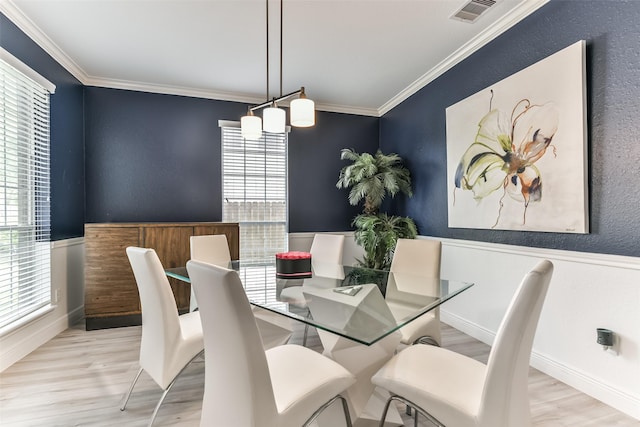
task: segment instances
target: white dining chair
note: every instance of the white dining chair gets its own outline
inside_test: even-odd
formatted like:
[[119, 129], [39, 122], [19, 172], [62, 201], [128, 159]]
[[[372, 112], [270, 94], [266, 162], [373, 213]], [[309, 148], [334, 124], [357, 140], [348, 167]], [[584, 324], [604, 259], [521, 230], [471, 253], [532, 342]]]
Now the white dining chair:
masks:
[[[191, 259], [199, 260], [221, 266], [228, 267], [231, 260], [231, 256], [226, 235], [220, 234], [218, 235], [202, 235], [190, 237], [190, 255]], [[190, 305], [190, 311], [194, 311], [198, 308], [196, 297], [192, 287], [191, 286]]]
[[[229, 267], [231, 260], [231, 256], [226, 235], [221, 234], [219, 235], [203, 235], [190, 237], [190, 251], [191, 259], [200, 261], [224, 267]], [[252, 307], [265, 349], [284, 344], [290, 339], [294, 328], [291, 320], [263, 309], [256, 307]], [[198, 308], [197, 298], [191, 285], [191, 295], [190, 306], [192, 312]]]
[[[344, 248], [345, 236], [340, 234], [333, 234], [319, 233], [314, 235], [310, 251], [311, 254], [312, 272], [315, 277], [305, 283], [312, 283], [316, 286], [322, 287], [322, 278], [335, 279], [344, 280], [344, 273], [342, 267], [342, 263]], [[335, 281], [329, 280], [328, 282], [329, 286], [333, 285]]]
[[[342, 267], [342, 260], [343, 258], [345, 235], [327, 234], [323, 233], [321, 234], [315, 234], [310, 248], [312, 269], [312, 278], [304, 280], [301, 286], [290, 286], [283, 288], [279, 295], [279, 299], [305, 311], [307, 316], [311, 315], [304, 293], [308, 287], [325, 288], [336, 287], [344, 278], [344, 271]], [[303, 346], [306, 346], [308, 334], [309, 325], [305, 324], [303, 339]]]
[[[429, 303], [429, 299], [439, 296], [440, 286], [441, 242], [437, 240], [423, 239], [398, 239], [393, 256], [385, 295], [385, 299], [394, 317], [398, 322], [414, 313], [417, 309]], [[441, 345], [441, 335], [439, 315], [439, 308], [436, 308], [416, 319], [400, 329], [402, 336], [401, 343], [405, 345], [411, 345], [418, 342], [437, 345]], [[406, 295], [412, 295], [408, 300]]]
[[421, 345], [411, 346], [401, 351], [382, 367], [372, 378], [373, 383], [391, 392], [379, 425], [384, 426], [384, 418], [391, 402], [395, 400], [401, 401], [417, 410], [415, 422], [417, 426], [417, 412], [421, 413], [437, 426], [474, 427], [526, 427], [531, 425], [528, 391], [529, 360], [536, 328], [553, 271], [553, 264], [546, 260], [540, 263], [524, 277], [513, 298], [499, 327], [486, 365], [471, 358], [436, 346]]
[[347, 426], [351, 426], [349, 410], [346, 400], [340, 395], [354, 382], [354, 376], [337, 363], [312, 350], [296, 345], [282, 345], [265, 351], [260, 344], [260, 337], [248, 300], [237, 272], [213, 265], [192, 260], [187, 263], [188, 272], [200, 303], [200, 311], [205, 343], [205, 386], [200, 426], [275, 427], [308, 426], [326, 408], [336, 401], [341, 400]]
[[140, 367], [123, 399], [120, 409], [124, 411], [135, 385], [144, 370], [164, 391], [154, 410], [148, 425], [152, 425], [160, 407], [179, 375], [204, 348], [202, 328], [199, 312], [195, 312], [179, 315], [175, 299], [161, 263], [155, 250], [128, 246], [126, 250], [137, 284], [142, 308], [142, 334], [140, 346], [139, 363]]

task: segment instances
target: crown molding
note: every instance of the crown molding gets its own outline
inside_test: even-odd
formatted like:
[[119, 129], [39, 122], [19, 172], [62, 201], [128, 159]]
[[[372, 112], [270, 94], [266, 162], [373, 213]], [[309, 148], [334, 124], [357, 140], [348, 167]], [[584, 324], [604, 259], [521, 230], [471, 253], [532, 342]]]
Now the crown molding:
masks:
[[350, 106], [332, 104], [328, 104], [316, 103], [316, 110], [321, 111], [338, 113], [342, 113], [354, 115], [368, 116], [375, 117], [379, 117], [378, 108], [370, 108]]
[[77, 79], [83, 84], [88, 80], [88, 76], [81, 67], [80, 67], [58, 46], [27, 17], [23, 14], [21, 10], [16, 7], [11, 0], [0, 0], [0, 11], [40, 47]]
[[251, 104], [256, 104], [264, 102], [264, 98], [228, 92], [224, 92], [194, 88], [146, 83], [133, 81], [89, 77], [82, 83], [86, 86], [89, 86], [136, 91], [163, 94], [184, 96], [225, 101], [230, 101]]
[[382, 116], [427, 85], [456, 65], [503, 33], [550, 1], [551, 0], [523, 0], [522, 2], [494, 24], [485, 29], [475, 37], [446, 58], [399, 93], [384, 104], [378, 110], [378, 116]]
[[[104, 79], [89, 77], [82, 83], [86, 86], [89, 86], [136, 91], [201, 98], [207, 99], [245, 103], [254, 105], [264, 103], [266, 98], [246, 95], [236, 93], [216, 91], [176, 86], [160, 85], [130, 81], [110, 79]], [[321, 111], [343, 113], [378, 117], [378, 110], [374, 108], [366, 108], [328, 104], [322, 104], [316, 103], [316, 110]], [[288, 106], [288, 102], [282, 102], [282, 106]]]

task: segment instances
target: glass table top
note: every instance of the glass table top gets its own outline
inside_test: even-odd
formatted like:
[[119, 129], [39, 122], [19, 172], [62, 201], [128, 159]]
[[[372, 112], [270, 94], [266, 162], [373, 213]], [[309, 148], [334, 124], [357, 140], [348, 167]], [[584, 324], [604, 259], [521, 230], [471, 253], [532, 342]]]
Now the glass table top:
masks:
[[[276, 265], [274, 260], [255, 262], [234, 261], [228, 266], [238, 272], [250, 302], [254, 305], [366, 345], [371, 345], [473, 286], [472, 283], [422, 277], [411, 274], [376, 270], [352, 266], [314, 264], [314, 270], [311, 278], [276, 278]], [[190, 283], [186, 267], [165, 269], [167, 276]]]

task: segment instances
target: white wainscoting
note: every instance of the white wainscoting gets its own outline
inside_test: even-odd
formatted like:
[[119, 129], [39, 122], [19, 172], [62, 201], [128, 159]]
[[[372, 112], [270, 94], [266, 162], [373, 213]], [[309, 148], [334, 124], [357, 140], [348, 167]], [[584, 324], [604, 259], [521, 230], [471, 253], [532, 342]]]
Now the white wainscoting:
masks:
[[75, 238], [52, 242], [51, 259], [52, 309], [45, 314], [8, 333], [0, 338], [0, 372], [4, 370], [73, 324], [81, 320], [84, 315], [84, 238]]
[[[471, 289], [443, 305], [440, 316], [444, 322], [486, 343], [491, 344], [507, 306], [523, 276], [541, 259], [550, 259], [556, 267], [536, 334], [531, 361], [532, 366], [611, 406], [640, 420], [640, 258], [545, 249], [449, 239], [438, 239], [443, 242], [442, 265], [442, 277], [476, 283]], [[599, 326], [615, 332], [614, 348], [605, 351], [596, 342], [596, 330]], [[292, 250], [309, 250], [314, 233], [290, 234], [290, 246]], [[353, 233], [340, 233], [348, 236], [345, 248], [345, 264], [350, 263], [363, 252], [353, 241]]]
[[[555, 265], [554, 273], [535, 338], [531, 362], [532, 366], [640, 420], [640, 258], [554, 250], [448, 239], [441, 239], [443, 243], [442, 277], [475, 282], [475, 287], [444, 305], [440, 313], [443, 321], [488, 344], [492, 343], [498, 326], [510, 300], [523, 275], [541, 259], [550, 259]], [[596, 343], [596, 330], [599, 326], [615, 332], [614, 348], [606, 351]]]

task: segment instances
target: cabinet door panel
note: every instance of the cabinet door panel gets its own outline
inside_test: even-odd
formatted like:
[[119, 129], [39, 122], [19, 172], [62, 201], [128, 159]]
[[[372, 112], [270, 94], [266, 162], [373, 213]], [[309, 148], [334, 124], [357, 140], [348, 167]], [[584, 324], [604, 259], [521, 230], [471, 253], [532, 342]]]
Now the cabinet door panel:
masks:
[[[165, 269], [176, 267], [185, 266], [190, 257], [190, 248], [189, 244], [190, 238], [193, 232], [193, 227], [189, 226], [149, 226], [144, 228], [143, 235], [144, 248], [153, 248], [156, 252]], [[190, 290], [189, 284], [174, 279], [170, 279], [171, 286], [175, 297], [178, 309], [182, 312], [189, 310]]]
[[126, 254], [126, 247], [139, 245], [139, 228], [134, 227], [126, 228], [85, 228], [85, 249], [86, 253], [85, 274], [85, 315], [90, 316], [94, 315], [119, 314], [125, 315], [139, 312], [140, 308], [139, 296], [135, 279]]

